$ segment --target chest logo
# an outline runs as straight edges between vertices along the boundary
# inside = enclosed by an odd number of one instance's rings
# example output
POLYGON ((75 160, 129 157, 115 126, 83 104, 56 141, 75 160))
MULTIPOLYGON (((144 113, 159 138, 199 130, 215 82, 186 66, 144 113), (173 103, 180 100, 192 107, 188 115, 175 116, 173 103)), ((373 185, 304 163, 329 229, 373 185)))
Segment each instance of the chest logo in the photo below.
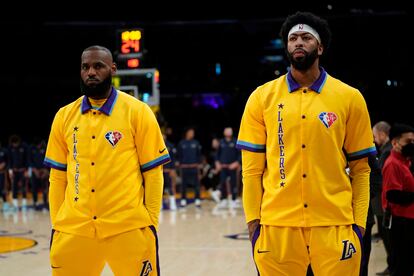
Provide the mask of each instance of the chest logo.
POLYGON ((338 118, 336 114, 332 112, 323 112, 319 114, 319 118, 326 128, 328 128, 332 126, 333 124, 337 119, 338 118))
POLYGON ((115 147, 121 139, 123 137, 122 133, 121 133, 117 131, 110 131, 105 134, 105 136, 106 140, 113 146, 111 147, 115 147))

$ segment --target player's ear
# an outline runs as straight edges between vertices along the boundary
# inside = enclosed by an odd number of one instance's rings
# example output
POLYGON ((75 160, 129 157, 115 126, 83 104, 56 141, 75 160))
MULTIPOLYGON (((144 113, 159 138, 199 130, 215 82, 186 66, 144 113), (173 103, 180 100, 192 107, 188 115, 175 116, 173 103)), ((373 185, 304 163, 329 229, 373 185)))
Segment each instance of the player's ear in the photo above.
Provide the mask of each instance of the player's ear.
POLYGON ((322 44, 320 43, 319 42, 318 49, 318 55, 321 56, 323 54, 324 48, 322 44))
POLYGON ((115 62, 113 62, 111 68, 111 73, 113 77, 115 75, 117 70, 117 66, 115 62))

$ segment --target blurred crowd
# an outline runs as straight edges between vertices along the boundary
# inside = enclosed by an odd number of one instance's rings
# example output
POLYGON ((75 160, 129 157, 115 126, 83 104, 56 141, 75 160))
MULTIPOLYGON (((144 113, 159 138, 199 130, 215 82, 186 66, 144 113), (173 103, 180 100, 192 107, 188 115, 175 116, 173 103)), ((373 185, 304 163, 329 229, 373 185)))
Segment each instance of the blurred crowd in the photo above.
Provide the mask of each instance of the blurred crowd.
POLYGON ((32 144, 25 143, 19 135, 10 135, 7 146, 0 143, 0 190, 3 202, 2 207, 2 211, 16 211, 20 210, 25 211, 28 207, 28 196, 31 197, 30 206, 37 210, 49 209, 48 208, 49 170, 43 164, 46 147, 46 140, 39 138, 35 138, 32 144), (40 201, 39 193, 42 196, 40 201))

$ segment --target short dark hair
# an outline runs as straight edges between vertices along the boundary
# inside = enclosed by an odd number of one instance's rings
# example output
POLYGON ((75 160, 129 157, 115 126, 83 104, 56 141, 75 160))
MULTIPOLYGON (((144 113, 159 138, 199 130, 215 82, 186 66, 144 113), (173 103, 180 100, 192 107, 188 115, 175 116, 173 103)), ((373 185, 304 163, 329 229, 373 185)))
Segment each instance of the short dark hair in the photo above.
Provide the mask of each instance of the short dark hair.
POLYGON ((322 44, 325 50, 329 48, 331 40, 331 32, 327 21, 324 19, 312 13, 308 12, 301 12, 299 11, 287 17, 282 26, 280 31, 280 35, 285 46, 287 49, 288 36, 287 38, 289 32, 291 28, 298 24, 306 24, 310 26, 317 31, 319 35, 321 40, 321 44, 322 44))
POLYGON ((192 126, 188 126, 184 128, 184 136, 188 131, 193 130, 195 133, 195 127, 192 126))
POLYGON ((389 136, 390 140, 391 140, 395 138, 399 138, 405 133, 413 132, 414 134, 414 129, 412 126, 405 124, 397 123, 393 125, 390 130, 390 134, 389 136))
POLYGON ((107 48, 103 46, 97 45, 93 45, 88 47, 83 50, 82 55, 85 52, 93 50, 100 50, 106 52, 112 59, 113 57, 113 56, 110 50, 107 48))

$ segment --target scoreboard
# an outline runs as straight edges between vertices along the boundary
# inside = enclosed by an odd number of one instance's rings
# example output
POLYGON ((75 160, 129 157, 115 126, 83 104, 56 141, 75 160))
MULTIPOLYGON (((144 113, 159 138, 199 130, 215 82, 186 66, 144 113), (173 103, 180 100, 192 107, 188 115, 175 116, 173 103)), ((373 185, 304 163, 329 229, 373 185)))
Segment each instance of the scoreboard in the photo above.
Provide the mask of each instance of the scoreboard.
POLYGON ((143 56, 143 29, 124 29, 122 30, 118 30, 117 35, 117 51, 118 67, 123 68, 136 68, 140 67, 143 56))
POLYGON ((122 29, 117 31, 117 48, 116 52, 118 69, 115 76, 113 76, 113 84, 115 88, 130 94, 135 97, 148 104, 155 113, 159 111, 160 96, 159 87, 159 71, 155 68, 143 68, 141 62, 144 56, 143 41, 143 30, 138 28, 134 28, 132 29, 122 29))

